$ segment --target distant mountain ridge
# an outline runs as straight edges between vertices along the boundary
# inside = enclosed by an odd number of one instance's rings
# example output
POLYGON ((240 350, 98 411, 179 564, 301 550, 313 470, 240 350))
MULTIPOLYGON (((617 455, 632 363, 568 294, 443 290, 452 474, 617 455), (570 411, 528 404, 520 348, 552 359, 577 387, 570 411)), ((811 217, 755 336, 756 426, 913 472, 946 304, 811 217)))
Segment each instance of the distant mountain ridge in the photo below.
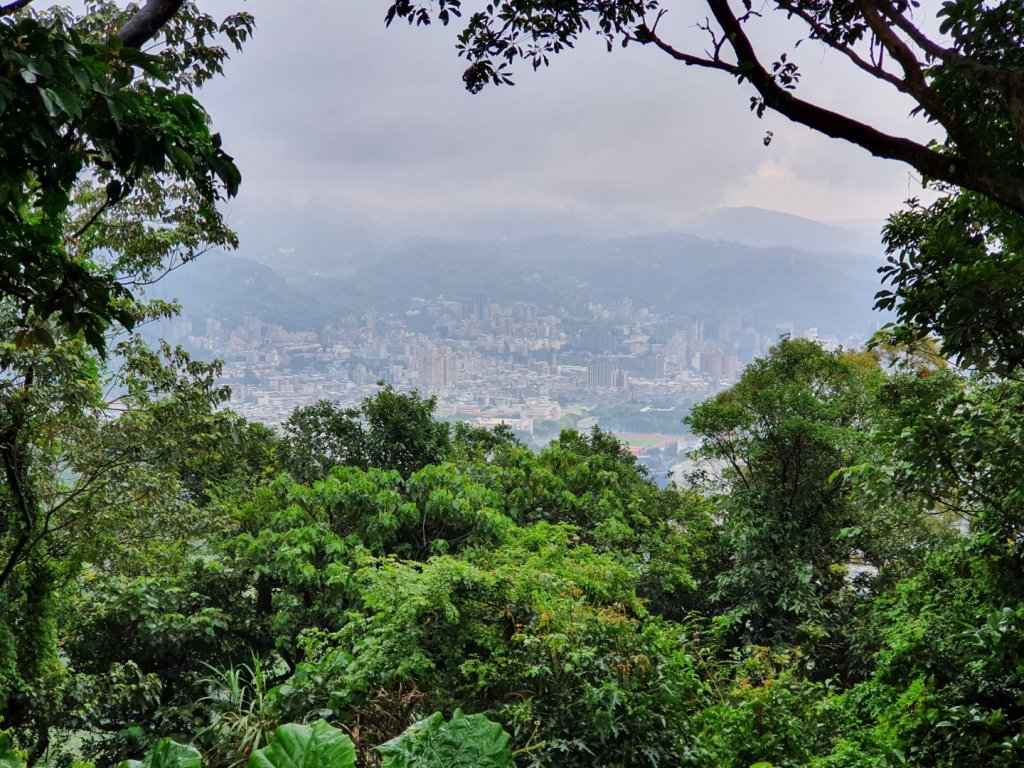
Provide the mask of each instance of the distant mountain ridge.
MULTIPOLYGON (((238 325, 250 314, 291 329, 319 327, 342 316, 374 308, 382 312, 405 312, 413 298, 445 297, 466 302, 475 292, 486 291, 499 302, 527 301, 549 310, 582 306, 590 302, 610 304, 628 296, 636 306, 662 313, 715 315, 737 308, 768 323, 791 321, 800 329, 814 325, 824 333, 842 334, 865 330, 883 317, 872 312, 873 296, 880 286, 877 271, 882 256, 797 249, 787 245, 761 247, 672 233, 597 240, 566 236, 475 242, 435 240, 412 241, 387 250, 343 276, 304 271, 292 260, 286 276, 265 265, 237 256, 210 255, 165 279, 160 292, 181 298, 187 316, 216 317, 238 325)), ((818 234, 831 231, 825 224, 818 234)))
POLYGON ((750 207, 723 207, 693 216, 680 227, 681 231, 707 239, 727 241, 756 247, 789 246, 809 251, 881 254, 880 232, 883 222, 859 221, 825 223, 790 214, 750 207))

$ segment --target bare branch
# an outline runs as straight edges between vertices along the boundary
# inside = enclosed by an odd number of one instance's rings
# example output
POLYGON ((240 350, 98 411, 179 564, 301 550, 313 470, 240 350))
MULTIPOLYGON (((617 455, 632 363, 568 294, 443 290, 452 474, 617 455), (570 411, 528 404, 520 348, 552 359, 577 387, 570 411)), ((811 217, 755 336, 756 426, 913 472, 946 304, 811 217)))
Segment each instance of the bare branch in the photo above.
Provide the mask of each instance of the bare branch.
POLYGON ((657 32, 657 27, 666 12, 663 8, 658 13, 654 23, 649 25, 645 22, 640 25, 631 33, 625 33, 627 38, 631 41, 646 45, 652 44, 676 60, 690 66, 722 70, 734 75, 737 74, 734 65, 721 59, 720 50, 724 43, 724 38, 718 38, 710 28, 710 22, 700 27, 711 35, 713 50, 705 52, 705 57, 698 56, 678 49, 665 41, 657 32))
POLYGON ((675 48, 656 35, 651 34, 645 39, 638 39, 639 42, 652 44, 673 58, 684 63, 689 66, 696 66, 706 68, 722 70, 735 75, 737 71, 735 66, 718 58, 705 58, 686 53, 675 48))
POLYGON ((779 3, 779 8, 804 21, 822 43, 832 49, 846 56, 852 63, 872 76, 889 83, 902 92, 907 92, 907 84, 900 78, 892 73, 885 70, 881 59, 869 61, 865 59, 852 47, 835 40, 829 39, 829 31, 810 14, 787 0, 779 3))

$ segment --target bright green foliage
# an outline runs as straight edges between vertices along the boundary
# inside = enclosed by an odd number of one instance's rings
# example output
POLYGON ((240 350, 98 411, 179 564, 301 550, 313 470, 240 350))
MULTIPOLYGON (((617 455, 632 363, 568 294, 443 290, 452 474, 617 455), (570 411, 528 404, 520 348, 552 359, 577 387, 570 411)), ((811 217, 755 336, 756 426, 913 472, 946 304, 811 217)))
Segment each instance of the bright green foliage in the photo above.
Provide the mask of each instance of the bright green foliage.
POLYGON ((124 761, 119 768, 201 768, 202 761, 200 753, 193 747, 177 743, 168 738, 163 738, 151 749, 141 761, 135 760, 124 761))
POLYGON ((23 768, 24 764, 22 757, 13 747, 9 737, 6 733, 0 732, 0 768, 23 768))
POLYGON ((271 737, 267 746, 253 753, 249 759, 248 768, 355 768, 355 750, 351 739, 342 731, 329 725, 322 719, 310 725, 290 724, 280 726, 271 737))
MULTIPOLYGON (((902 755, 919 765, 1012 764, 1020 687, 1020 603, 1003 532, 1017 530, 980 495, 953 494, 953 474, 923 483, 936 454, 981 492, 990 486, 1011 500, 1011 476, 979 463, 978 441, 998 452, 1017 439, 1001 404, 1014 391, 924 368, 886 377, 872 355, 829 354, 809 343, 787 341, 749 371, 733 391, 694 411, 694 420, 719 460, 700 488, 711 496, 656 488, 610 435, 567 433, 539 454, 503 439, 470 434, 472 446, 449 445, 448 458, 403 476, 399 470, 336 465, 309 486, 286 475, 250 490, 226 471, 227 491, 198 499, 218 520, 192 540, 194 551, 143 577, 124 568, 92 571, 65 603, 64 654, 75 675, 65 689, 62 728, 87 728, 97 736, 82 750, 100 760, 137 752, 123 733, 145 745, 161 733, 195 733, 209 768, 238 766, 283 722, 326 719, 352 733, 355 753, 365 760, 428 712, 469 709, 502 727, 521 767, 615 766, 890 766, 902 755), (973 536, 965 540, 929 510, 957 499, 971 504, 973 536), (937 430, 948 399, 966 422, 949 436, 937 430), (99 710, 85 702, 106 683, 115 695, 99 710), (854 581, 845 568, 852 560, 879 569, 854 581)), ((256 447, 225 466, 266 466, 256 447)))
POLYGON ((696 764, 732 768, 744 768, 762 761, 778 768, 805 766, 830 743, 834 734, 817 710, 825 695, 822 685, 806 682, 797 671, 797 659, 756 646, 737 653, 717 671, 722 696, 694 718, 695 737, 690 746, 696 764))
MULTIPOLYGON (((245 752, 245 739, 277 722, 330 714, 357 725, 363 753, 405 729, 414 703, 440 710, 464 706, 494 713, 539 765, 557 756, 564 765, 589 765, 595 752, 620 760, 639 747, 652 765, 671 763, 681 735, 660 725, 693 707, 699 684, 680 629, 649 614, 640 594, 649 589, 669 605, 692 594, 697 585, 687 569, 694 545, 711 530, 705 505, 692 496, 657 489, 613 439, 600 433, 584 438, 565 432, 559 445, 538 456, 499 439, 490 464, 453 448, 461 463, 430 464, 403 480, 400 472, 339 466, 311 486, 295 485, 287 476, 225 505, 222 531, 208 533, 200 554, 163 577, 107 576, 83 583, 64 647, 71 663, 97 677, 126 655, 161 682, 158 704, 141 715, 157 732, 197 732, 213 766, 229 765, 245 752), (528 477, 541 496, 517 496, 514 477, 528 477), (563 514, 578 525, 548 523, 563 514), (201 727, 198 712, 209 712, 210 727, 201 727)), ((139 713, 125 699, 125 725, 139 713)))
POLYGON ((676 490, 662 491, 646 476, 645 471, 612 435, 597 429, 587 436, 568 430, 536 456, 526 449, 509 449, 490 467, 488 483, 496 484, 507 506, 507 514, 520 523, 546 522, 575 524, 581 542, 632 560, 637 571, 643 575, 637 589, 659 614, 680 616, 703 599, 695 589, 706 552, 701 551, 709 536, 710 509, 701 496, 676 490))
MULTIPOLYGON (((26 324, 57 318, 62 327, 83 332, 88 343, 98 349, 104 346, 103 332, 113 321, 129 329, 135 322, 123 301, 129 294, 112 271, 99 264, 72 258, 66 246, 65 214, 71 205, 73 187, 81 175, 95 172, 106 184, 103 208, 120 203, 146 174, 167 172, 189 181, 209 206, 221 192, 234 195, 241 176, 229 157, 221 150, 219 137, 210 133, 205 113, 194 99, 162 84, 171 78, 159 57, 125 47, 116 39, 95 39, 58 15, 42 20, 18 15, 0 20, 0 117, 0 142, 6 154, 0 180, 0 288, 26 324), (145 80, 136 79, 135 67, 148 74, 145 80)), ((48 342, 51 334, 44 328, 31 328, 20 339, 48 342)))
POLYGON ((413 725, 399 736, 376 748, 383 757, 382 768, 514 768, 511 750, 509 746, 510 737, 500 725, 479 714, 467 716, 457 708, 447 722, 440 711, 413 725))
MULTIPOLYGON (((441 707, 461 702, 482 709, 495 707, 517 738, 528 740, 538 765, 557 757, 560 765, 590 765, 592 751, 614 761, 639 748, 654 765, 670 759, 677 737, 655 727, 686 709, 688 694, 696 689, 691 663, 677 645, 682 639, 674 629, 646 616, 634 595, 636 575, 613 558, 573 544, 571 530, 540 523, 515 533, 503 547, 478 550, 465 560, 444 556, 422 565, 385 561, 356 573, 362 587, 363 619, 353 614, 317 668, 327 678, 320 683, 340 692, 329 699, 332 708, 342 713, 376 690, 398 691, 405 687, 430 693, 430 701, 441 707)), ((369 729, 374 723, 367 717, 361 727, 369 729)))

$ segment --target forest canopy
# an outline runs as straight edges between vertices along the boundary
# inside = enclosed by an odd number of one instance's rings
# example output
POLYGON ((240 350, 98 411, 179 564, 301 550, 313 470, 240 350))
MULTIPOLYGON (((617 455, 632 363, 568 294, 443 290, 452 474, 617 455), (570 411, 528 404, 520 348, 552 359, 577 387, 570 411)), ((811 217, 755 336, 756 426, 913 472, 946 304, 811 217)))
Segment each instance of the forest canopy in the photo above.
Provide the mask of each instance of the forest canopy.
MULTIPOLYGON (((911 94, 943 133, 936 145, 913 148, 837 119, 836 125, 924 171, 943 194, 934 204, 913 203, 890 219, 885 234, 891 257, 878 303, 896 308, 900 321, 870 350, 827 350, 808 340, 782 339, 728 390, 694 408, 685 421, 700 441, 693 473, 662 489, 610 433, 568 431, 536 453, 507 431, 438 422, 434 398, 387 387, 352 409, 327 401, 296 409, 278 431, 224 410, 217 364, 202 364, 166 344, 151 348, 135 332, 139 322, 175 311, 140 290, 168 269, 235 240, 216 206, 241 180, 192 91, 221 70, 228 47, 244 44, 253 26, 245 13, 217 21, 193 4, 155 0, 126 13, 113 3, 91 3, 83 16, 18 0, 0 7, 0 324, 0 766, 73 766, 284 766, 296 754, 313 766, 704 766, 751 767, 1017 766, 1024 758, 1024 489, 1020 306, 1019 36, 1024 16, 1017 4, 948 2, 939 9, 937 38, 925 37, 917 5, 883 0, 767 4, 867 73, 911 94)), ((541 65, 592 26, 609 41, 654 45, 685 63, 721 70, 755 88, 753 110, 774 109, 807 124, 826 117, 799 100, 798 71, 783 60, 768 65, 747 47, 745 29, 762 9, 707 0, 710 53, 689 55, 659 37, 657 3, 501 3, 471 14, 460 39, 472 87, 499 80, 517 57, 541 65)), ((441 0, 430 6, 396 3, 388 17, 454 22, 462 5, 441 0)))

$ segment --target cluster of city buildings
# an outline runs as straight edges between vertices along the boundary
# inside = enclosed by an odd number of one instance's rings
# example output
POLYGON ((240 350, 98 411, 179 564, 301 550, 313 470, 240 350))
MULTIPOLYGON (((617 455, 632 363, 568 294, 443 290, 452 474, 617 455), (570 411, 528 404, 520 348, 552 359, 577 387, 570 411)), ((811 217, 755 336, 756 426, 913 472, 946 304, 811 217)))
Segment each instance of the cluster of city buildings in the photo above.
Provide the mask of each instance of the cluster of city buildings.
MULTIPOLYGON (((268 423, 283 422, 294 408, 326 398, 350 406, 373 394, 382 380, 400 390, 438 396, 438 416, 462 419, 484 425, 504 422, 531 436, 537 425, 560 422, 568 409, 584 418, 588 407, 623 405, 656 407, 700 400, 734 383, 746 363, 763 354, 782 335, 798 335, 792 323, 761 323, 734 310, 713 317, 656 314, 643 307, 636 310, 628 297, 609 307, 598 304, 545 310, 530 302, 499 303, 482 291, 460 300, 446 298, 414 299, 403 313, 348 315, 320 329, 288 330, 250 316, 241 327, 229 327, 220 319, 177 317, 166 330, 168 340, 224 362, 223 377, 232 390, 231 408, 250 419, 268 423)), ((825 346, 855 346, 864 342, 862 337, 819 339, 825 346)), ((816 329, 805 329, 799 335, 817 339, 816 329)))

